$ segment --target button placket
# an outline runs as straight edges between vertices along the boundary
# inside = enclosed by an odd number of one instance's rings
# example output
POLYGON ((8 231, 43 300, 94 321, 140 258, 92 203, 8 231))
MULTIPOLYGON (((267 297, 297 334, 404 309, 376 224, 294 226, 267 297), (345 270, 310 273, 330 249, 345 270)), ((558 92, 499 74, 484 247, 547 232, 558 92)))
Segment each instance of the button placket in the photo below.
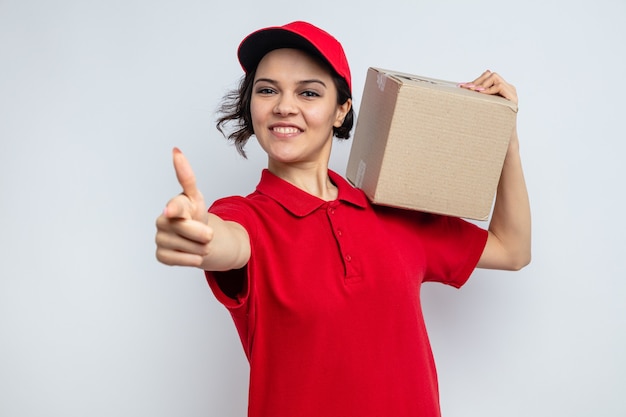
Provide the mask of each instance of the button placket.
POLYGON ((345 273, 347 278, 359 275, 354 263, 354 255, 352 246, 350 240, 345 232, 345 223, 343 213, 344 207, 334 205, 330 204, 327 210, 329 220, 337 242, 344 266, 345 273))

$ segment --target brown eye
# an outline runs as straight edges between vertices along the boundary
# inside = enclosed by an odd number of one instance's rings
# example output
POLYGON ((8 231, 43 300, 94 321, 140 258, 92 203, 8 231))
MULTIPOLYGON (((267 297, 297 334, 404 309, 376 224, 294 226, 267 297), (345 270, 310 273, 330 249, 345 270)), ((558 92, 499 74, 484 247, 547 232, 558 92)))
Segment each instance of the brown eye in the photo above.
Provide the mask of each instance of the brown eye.
POLYGON ((311 97, 311 98, 315 97, 319 97, 321 95, 317 93, 317 92, 309 90, 307 90, 303 92, 302 95, 306 97, 311 97))
POLYGON ((257 90, 257 94, 268 95, 275 93, 275 92, 272 88, 266 87, 262 87, 264 88, 260 88, 257 90))

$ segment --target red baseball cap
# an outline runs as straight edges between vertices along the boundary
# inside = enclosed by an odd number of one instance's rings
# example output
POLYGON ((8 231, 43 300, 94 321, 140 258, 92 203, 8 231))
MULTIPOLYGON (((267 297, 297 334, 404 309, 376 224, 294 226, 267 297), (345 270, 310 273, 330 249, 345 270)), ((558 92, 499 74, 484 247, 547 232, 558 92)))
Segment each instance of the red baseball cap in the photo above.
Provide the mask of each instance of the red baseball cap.
POLYGON ((256 68, 263 56, 274 49, 285 48, 293 48, 300 49, 322 58, 346 81, 351 92, 351 75, 348 62, 341 44, 333 36, 321 29, 309 23, 301 21, 295 21, 282 26, 269 27, 255 31, 246 37, 239 46, 237 55, 240 63, 246 73, 256 68))

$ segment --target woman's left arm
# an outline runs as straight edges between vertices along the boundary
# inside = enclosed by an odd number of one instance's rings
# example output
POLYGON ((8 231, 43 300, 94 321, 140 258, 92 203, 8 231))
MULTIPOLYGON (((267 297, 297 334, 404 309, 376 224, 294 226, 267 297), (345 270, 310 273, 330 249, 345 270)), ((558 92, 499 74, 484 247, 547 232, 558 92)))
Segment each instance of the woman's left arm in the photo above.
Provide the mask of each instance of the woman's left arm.
MULTIPOLYGON (((477 266, 479 268, 510 270, 518 270, 529 264, 531 259, 531 222, 530 205, 521 162, 517 129, 514 127, 508 148, 498 186, 495 203, 488 230, 488 237, 486 245, 477 266)), ((497 94, 517 103, 518 99, 515 87, 508 83, 499 75, 490 71, 485 71, 482 75, 472 82, 460 86, 486 94, 497 94)))

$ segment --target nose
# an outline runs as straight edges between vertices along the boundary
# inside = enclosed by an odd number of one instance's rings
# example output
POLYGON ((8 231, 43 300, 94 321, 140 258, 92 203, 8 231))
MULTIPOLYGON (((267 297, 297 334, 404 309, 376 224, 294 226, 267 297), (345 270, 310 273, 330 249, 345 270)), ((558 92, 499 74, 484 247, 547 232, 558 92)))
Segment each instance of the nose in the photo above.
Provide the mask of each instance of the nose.
POLYGON ((277 96, 276 104, 274 108, 274 113, 282 116, 286 116, 291 115, 297 113, 297 106, 293 97, 289 94, 281 94, 277 96))

